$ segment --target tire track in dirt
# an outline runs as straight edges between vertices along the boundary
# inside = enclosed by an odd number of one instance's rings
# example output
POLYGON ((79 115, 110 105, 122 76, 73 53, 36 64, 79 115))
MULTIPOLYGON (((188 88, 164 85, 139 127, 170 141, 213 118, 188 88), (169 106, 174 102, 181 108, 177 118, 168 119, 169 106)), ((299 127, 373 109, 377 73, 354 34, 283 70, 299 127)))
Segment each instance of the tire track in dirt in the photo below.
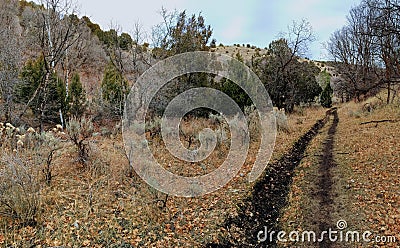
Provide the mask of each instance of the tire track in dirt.
MULTIPOLYGON (((333 184, 332 177, 331 169, 336 166, 336 163, 333 156, 334 140, 339 120, 338 114, 336 109, 332 109, 331 112, 333 116, 333 122, 331 126, 328 131, 328 136, 325 141, 323 148, 323 154, 320 163, 318 171, 319 172, 318 185, 319 190, 317 193, 317 197, 319 201, 319 209, 317 213, 313 218, 318 222, 319 232, 326 231, 330 228, 333 222, 332 221, 331 213, 334 211, 333 206, 334 203, 332 193, 333 184)), ((320 247, 327 248, 331 247, 332 243, 325 239, 319 244, 320 247)))
MULTIPOLYGON (((338 121, 336 109, 328 110, 325 117, 315 123, 311 129, 295 142, 291 149, 276 162, 268 166, 264 177, 255 184, 252 194, 239 205, 240 209, 238 215, 227 219, 223 226, 226 231, 227 235, 223 237, 221 236, 218 242, 207 244, 206 247, 216 247, 220 248, 231 247, 276 247, 276 233, 270 241, 269 237, 263 242, 259 242, 258 237, 259 232, 265 230, 265 228, 269 231, 278 231, 278 221, 281 214, 281 210, 287 205, 288 195, 294 174, 294 170, 300 163, 309 144, 330 119, 332 113, 338 121)), ((333 138, 331 144, 327 147, 327 162, 332 155, 332 150, 329 157, 329 146, 333 147, 333 138)), ((336 131, 337 124, 331 126, 332 137, 336 131)), ((331 191, 327 188, 319 193, 322 195, 331 191)), ((329 186, 329 179, 326 183, 322 177, 320 182, 329 186)))

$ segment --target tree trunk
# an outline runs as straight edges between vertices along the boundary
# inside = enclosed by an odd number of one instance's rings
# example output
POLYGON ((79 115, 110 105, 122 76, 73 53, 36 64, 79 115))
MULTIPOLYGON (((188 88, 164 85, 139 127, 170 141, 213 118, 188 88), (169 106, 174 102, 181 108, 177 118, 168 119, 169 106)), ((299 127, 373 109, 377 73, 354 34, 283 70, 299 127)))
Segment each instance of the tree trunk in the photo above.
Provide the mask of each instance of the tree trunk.
POLYGON ((47 89, 48 83, 50 79, 50 73, 51 72, 47 71, 45 77, 45 79, 43 87, 43 98, 40 105, 40 113, 41 111, 40 120, 40 132, 44 131, 43 130, 43 123, 45 116, 45 111, 47 103, 47 89))

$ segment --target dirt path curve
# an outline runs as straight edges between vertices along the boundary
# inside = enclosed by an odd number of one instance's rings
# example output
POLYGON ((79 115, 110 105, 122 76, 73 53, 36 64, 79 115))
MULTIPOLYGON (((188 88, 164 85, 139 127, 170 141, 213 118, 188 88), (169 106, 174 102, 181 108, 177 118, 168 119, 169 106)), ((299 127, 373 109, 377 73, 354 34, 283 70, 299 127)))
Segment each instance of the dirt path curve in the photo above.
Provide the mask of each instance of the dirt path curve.
MULTIPOLYGON (((329 170, 324 170, 331 166, 332 158, 333 137, 336 131, 338 119, 336 109, 328 110, 326 117, 316 122, 313 127, 298 140, 289 151, 276 162, 268 166, 264 177, 256 183, 251 196, 244 200, 240 206, 240 210, 238 216, 226 220, 224 226, 226 230, 227 234, 225 238, 221 238, 218 243, 207 244, 206 247, 276 247, 276 233, 272 238, 268 237, 264 242, 259 242, 259 235, 260 231, 269 230, 267 231, 277 230, 277 224, 282 210, 287 204, 287 197, 290 187, 295 169, 300 163, 309 144, 330 119, 330 115, 334 114, 334 122, 329 131, 330 134, 326 143, 323 159, 327 163, 322 163, 321 170, 324 172, 320 179, 320 184, 324 187, 319 194, 321 198, 321 206, 324 208, 329 208, 331 201, 324 196, 329 196, 332 183, 329 178, 329 170)), ((329 216, 322 216, 322 219, 327 218, 319 227, 324 228, 329 221, 329 216)))

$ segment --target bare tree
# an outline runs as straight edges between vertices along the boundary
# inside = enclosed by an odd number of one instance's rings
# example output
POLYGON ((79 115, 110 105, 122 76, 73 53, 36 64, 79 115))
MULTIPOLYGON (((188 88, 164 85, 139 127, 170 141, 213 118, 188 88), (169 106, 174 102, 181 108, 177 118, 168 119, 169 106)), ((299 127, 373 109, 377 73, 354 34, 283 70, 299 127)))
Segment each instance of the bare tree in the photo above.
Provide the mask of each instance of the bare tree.
POLYGON ((299 57, 303 56, 309 52, 309 43, 313 42, 315 39, 311 24, 307 20, 303 19, 300 22, 294 21, 288 27, 287 33, 280 33, 280 39, 285 41, 288 49, 279 49, 281 50, 277 55, 280 66, 276 73, 282 73, 286 71, 291 62, 295 61, 299 57))
POLYGON ((362 95, 366 95, 371 91, 377 88, 380 84, 378 77, 379 70, 376 65, 377 59, 377 48, 375 39, 368 34, 371 32, 370 19, 365 19, 366 13, 367 10, 361 6, 352 9, 348 17, 348 21, 349 25, 344 27, 340 30, 336 31, 332 36, 328 46, 329 51, 336 61, 340 62, 335 65, 337 70, 341 73, 340 78, 342 79, 336 80, 339 85, 334 86, 335 89, 340 91, 335 92, 340 95, 345 95, 346 100, 347 99, 355 97, 359 101, 362 95))
MULTIPOLYGON (((61 61, 65 60, 68 49, 76 43, 80 36, 79 29, 79 20, 76 15, 77 11, 77 8, 73 0, 41 0, 40 2, 44 8, 36 10, 34 20, 33 34, 35 38, 36 44, 44 60, 45 68, 46 73, 43 82, 41 82, 32 96, 26 104, 25 107, 20 116, 24 115, 35 97, 41 93, 42 99, 40 106, 40 128, 43 129, 43 123, 45 120, 49 94, 48 89, 51 77, 52 74, 56 72, 57 67, 61 61)), ((63 117, 60 109, 60 117, 62 123, 63 121, 63 117)))
POLYGON ((356 97, 359 101, 362 95, 373 95, 382 87, 387 88, 387 104, 392 98, 392 93, 395 89, 394 85, 399 83, 400 79, 400 55, 399 51, 400 47, 399 43, 400 27, 399 0, 364 0, 360 5, 353 8, 348 15, 348 24, 340 30, 336 31, 332 36, 328 45, 328 50, 332 56, 338 63, 336 64, 337 70, 341 72, 338 81, 342 86, 336 87, 346 91, 350 98, 356 97))
POLYGON ((387 90, 387 103, 390 103, 391 99, 394 99, 395 94, 390 94, 396 89, 392 87, 400 82, 400 44, 400 1, 396 0, 366 0, 362 3, 370 10, 372 22, 371 23, 372 32, 368 34, 377 39, 377 44, 380 49, 380 58, 384 65, 385 69, 385 73, 382 80, 387 90))
POLYGON ((291 25, 288 26, 288 32, 280 38, 285 38, 288 40, 288 44, 292 51, 291 59, 295 56, 300 56, 305 57, 309 51, 309 44, 315 41, 315 36, 310 22, 305 19, 300 20, 302 21, 293 21, 291 25))
POLYGON ((178 14, 176 10, 172 12, 169 12, 166 8, 162 7, 159 13, 163 19, 162 23, 160 23, 156 25, 152 28, 152 42, 153 47, 157 48, 161 48, 168 38, 172 33, 172 29, 175 24, 178 14))
POLYGON ((141 23, 137 21, 133 24, 133 28, 131 32, 132 34, 133 44, 130 52, 131 54, 132 68, 135 75, 134 81, 136 81, 138 77, 154 63, 151 56, 150 51, 148 51, 148 44, 145 43, 146 38, 146 34, 141 23))
MULTIPOLYGON (((79 25, 79 30, 76 31, 80 34, 72 45, 65 50, 65 57, 60 62, 61 67, 63 74, 63 78, 65 82, 66 93, 66 97, 68 97, 69 92, 69 83, 70 75, 79 71, 80 68, 87 64, 90 57, 90 48, 93 44, 91 39, 90 32, 89 28, 85 25, 79 25)), ((75 21, 80 22, 79 19, 75 21)))

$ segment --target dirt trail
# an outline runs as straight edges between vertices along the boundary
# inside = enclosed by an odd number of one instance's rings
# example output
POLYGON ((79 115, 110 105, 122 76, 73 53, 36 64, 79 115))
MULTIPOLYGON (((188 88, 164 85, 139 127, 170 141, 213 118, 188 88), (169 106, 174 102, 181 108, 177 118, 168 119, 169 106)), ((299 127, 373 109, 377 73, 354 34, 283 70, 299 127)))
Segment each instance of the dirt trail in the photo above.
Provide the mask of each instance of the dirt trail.
MULTIPOLYGON (((258 234, 266 229, 269 231, 278 231, 278 221, 281 214, 281 210, 287 205, 288 194, 292 181, 294 170, 300 163, 309 144, 318 133, 326 124, 330 120, 330 116, 333 115, 334 119, 332 126, 330 127, 324 149, 324 154, 321 163, 321 175, 319 182, 322 189, 318 194, 320 199, 320 228, 323 229, 330 223, 329 209, 332 202, 330 195, 332 185, 329 168, 333 165, 333 157, 332 153, 333 143, 333 138, 339 120, 336 109, 328 110, 326 117, 316 122, 313 127, 296 142, 288 153, 282 156, 280 160, 268 166, 265 176, 254 185, 253 194, 241 204, 238 216, 226 220, 224 227, 227 231, 227 237, 222 239, 217 243, 207 244, 206 247, 276 247, 276 233, 272 239, 268 238, 263 242, 258 242, 258 234)), ((325 244, 320 244, 324 247, 330 247, 325 244)))
MULTIPOLYGON (((319 224, 319 229, 320 233, 323 231, 328 230, 332 225, 332 219, 330 214, 333 212, 333 201, 332 190, 333 186, 331 170, 336 164, 333 157, 334 139, 339 121, 338 112, 335 110, 332 111, 333 117, 333 122, 331 126, 328 131, 328 136, 325 141, 323 148, 323 153, 319 168, 318 189, 317 196, 319 200, 319 211, 314 218, 319 224)), ((325 240, 320 243, 320 247, 331 247, 331 243, 325 240)))

